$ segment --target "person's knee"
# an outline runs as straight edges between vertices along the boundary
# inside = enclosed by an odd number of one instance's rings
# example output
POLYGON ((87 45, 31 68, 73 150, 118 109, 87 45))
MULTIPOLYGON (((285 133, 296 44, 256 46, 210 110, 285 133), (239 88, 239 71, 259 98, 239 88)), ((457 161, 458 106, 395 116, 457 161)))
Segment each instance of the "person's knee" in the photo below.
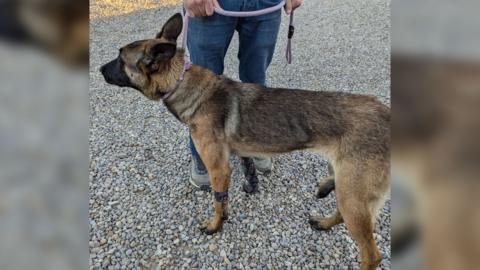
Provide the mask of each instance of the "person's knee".
POLYGON ((256 63, 250 63, 246 62, 248 63, 243 63, 240 65, 239 72, 240 81, 250 83, 255 83, 263 85, 265 84, 266 76, 266 70, 267 66, 266 64, 256 63))

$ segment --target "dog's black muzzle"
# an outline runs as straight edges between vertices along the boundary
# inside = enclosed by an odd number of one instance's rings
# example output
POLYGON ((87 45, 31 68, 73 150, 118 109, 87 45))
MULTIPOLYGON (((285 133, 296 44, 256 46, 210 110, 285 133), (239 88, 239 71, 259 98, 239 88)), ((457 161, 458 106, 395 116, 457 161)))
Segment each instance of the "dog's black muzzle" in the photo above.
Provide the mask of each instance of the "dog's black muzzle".
POLYGON ((102 66, 100 70, 107 83, 115 85, 122 87, 132 87, 132 85, 128 77, 125 73, 121 59, 118 58, 102 66))

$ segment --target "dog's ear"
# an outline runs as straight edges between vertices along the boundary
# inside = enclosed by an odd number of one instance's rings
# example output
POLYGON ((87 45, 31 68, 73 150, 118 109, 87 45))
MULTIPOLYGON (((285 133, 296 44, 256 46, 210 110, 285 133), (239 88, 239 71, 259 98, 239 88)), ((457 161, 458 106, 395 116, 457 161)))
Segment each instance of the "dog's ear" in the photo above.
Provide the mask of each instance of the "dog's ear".
POLYGON ((156 38, 163 38, 170 41, 176 41, 178 37, 182 31, 183 23, 183 19, 181 13, 177 13, 171 17, 164 25, 161 31, 157 34, 156 38))
POLYGON ((176 44, 172 43, 160 43, 153 45, 149 50, 148 54, 154 58, 155 60, 162 61, 168 60, 174 56, 176 51, 176 44))
POLYGON ((158 43, 153 45, 149 48, 147 49, 146 53, 147 54, 143 57, 142 62, 146 67, 150 67, 154 64, 158 64, 162 62, 166 61, 170 59, 175 55, 176 49, 176 44, 172 43, 168 43, 162 42, 163 43, 158 43))

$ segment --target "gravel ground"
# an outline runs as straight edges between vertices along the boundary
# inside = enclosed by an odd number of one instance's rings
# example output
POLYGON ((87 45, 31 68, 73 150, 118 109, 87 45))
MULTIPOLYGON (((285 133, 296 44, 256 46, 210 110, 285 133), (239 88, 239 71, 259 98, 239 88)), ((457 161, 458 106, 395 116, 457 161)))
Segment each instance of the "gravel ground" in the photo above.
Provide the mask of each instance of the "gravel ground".
MULTIPOLYGON (((320 156, 306 152, 296 152, 279 156, 274 159, 275 171, 268 177, 261 177, 261 195, 248 196, 240 189, 243 181, 237 159, 232 157, 233 171, 230 192, 230 220, 224 224, 223 231, 212 236, 203 235, 198 228, 199 222, 210 215, 212 208, 212 194, 194 190, 188 182, 189 171, 188 130, 171 115, 161 103, 149 101, 134 90, 122 89, 106 84, 98 71, 100 65, 115 57, 120 46, 132 41, 152 37, 170 15, 181 10, 180 6, 171 5, 156 9, 138 10, 127 14, 102 16, 102 11, 95 11, 98 16, 91 22, 90 122, 90 243, 90 264, 92 269, 165 269, 169 268, 218 269, 358 269, 358 249, 342 224, 327 232, 312 231, 306 220, 310 214, 318 213, 328 216, 336 207, 333 193, 323 200, 315 199, 316 181, 326 176, 326 163, 320 156)), ((388 1, 346 0, 306 1, 295 14, 296 33, 293 42, 294 64, 285 67, 284 51, 286 40, 286 17, 283 22, 274 59, 268 73, 268 85, 294 88, 335 90, 376 95, 386 104, 390 103, 390 73, 389 69, 390 41, 390 14, 388 1)), ((390 200, 380 213, 375 231, 375 236, 384 257, 379 268, 390 269, 390 200)), ((226 58, 226 75, 237 79, 236 36, 226 58)), ((95 1, 91 9, 102 7, 95 1)))

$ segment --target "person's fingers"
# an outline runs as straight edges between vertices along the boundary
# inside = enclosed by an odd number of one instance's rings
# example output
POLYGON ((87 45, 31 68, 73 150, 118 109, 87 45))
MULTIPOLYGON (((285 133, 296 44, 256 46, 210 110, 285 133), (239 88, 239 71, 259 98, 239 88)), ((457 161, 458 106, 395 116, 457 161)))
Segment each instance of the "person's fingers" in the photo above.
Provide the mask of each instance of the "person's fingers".
POLYGON ((204 4, 205 0, 185 0, 184 2, 184 6, 186 10, 186 14, 191 17, 200 16, 205 16, 206 14, 204 4))
POLYGON ((190 17, 193 17, 194 16, 193 11, 191 7, 192 1, 190 0, 185 0, 184 3, 184 7, 186 11, 186 15, 190 17))
POLYGON ((201 5, 196 5, 194 6, 194 10, 195 16, 204 16, 206 15, 205 10, 205 6, 204 8, 203 4, 201 5))
POLYGON ((208 15, 207 10, 207 3, 211 1, 209 0, 196 0, 199 2, 198 7, 202 15, 200 16, 206 16, 208 15))
POLYGON ((292 10, 292 0, 286 0, 285 3, 284 9, 285 9, 286 14, 290 14, 290 13, 292 10))
POLYGON ((205 3, 205 11, 207 16, 211 16, 213 14, 214 10, 214 5, 213 0, 206 0, 205 3))
POLYGON ((191 8, 186 8, 186 15, 190 17, 195 17, 195 14, 193 9, 191 8))
POLYGON ((300 0, 293 0, 294 3, 292 3, 292 10, 294 10, 299 7, 302 3, 304 1, 300 0))

